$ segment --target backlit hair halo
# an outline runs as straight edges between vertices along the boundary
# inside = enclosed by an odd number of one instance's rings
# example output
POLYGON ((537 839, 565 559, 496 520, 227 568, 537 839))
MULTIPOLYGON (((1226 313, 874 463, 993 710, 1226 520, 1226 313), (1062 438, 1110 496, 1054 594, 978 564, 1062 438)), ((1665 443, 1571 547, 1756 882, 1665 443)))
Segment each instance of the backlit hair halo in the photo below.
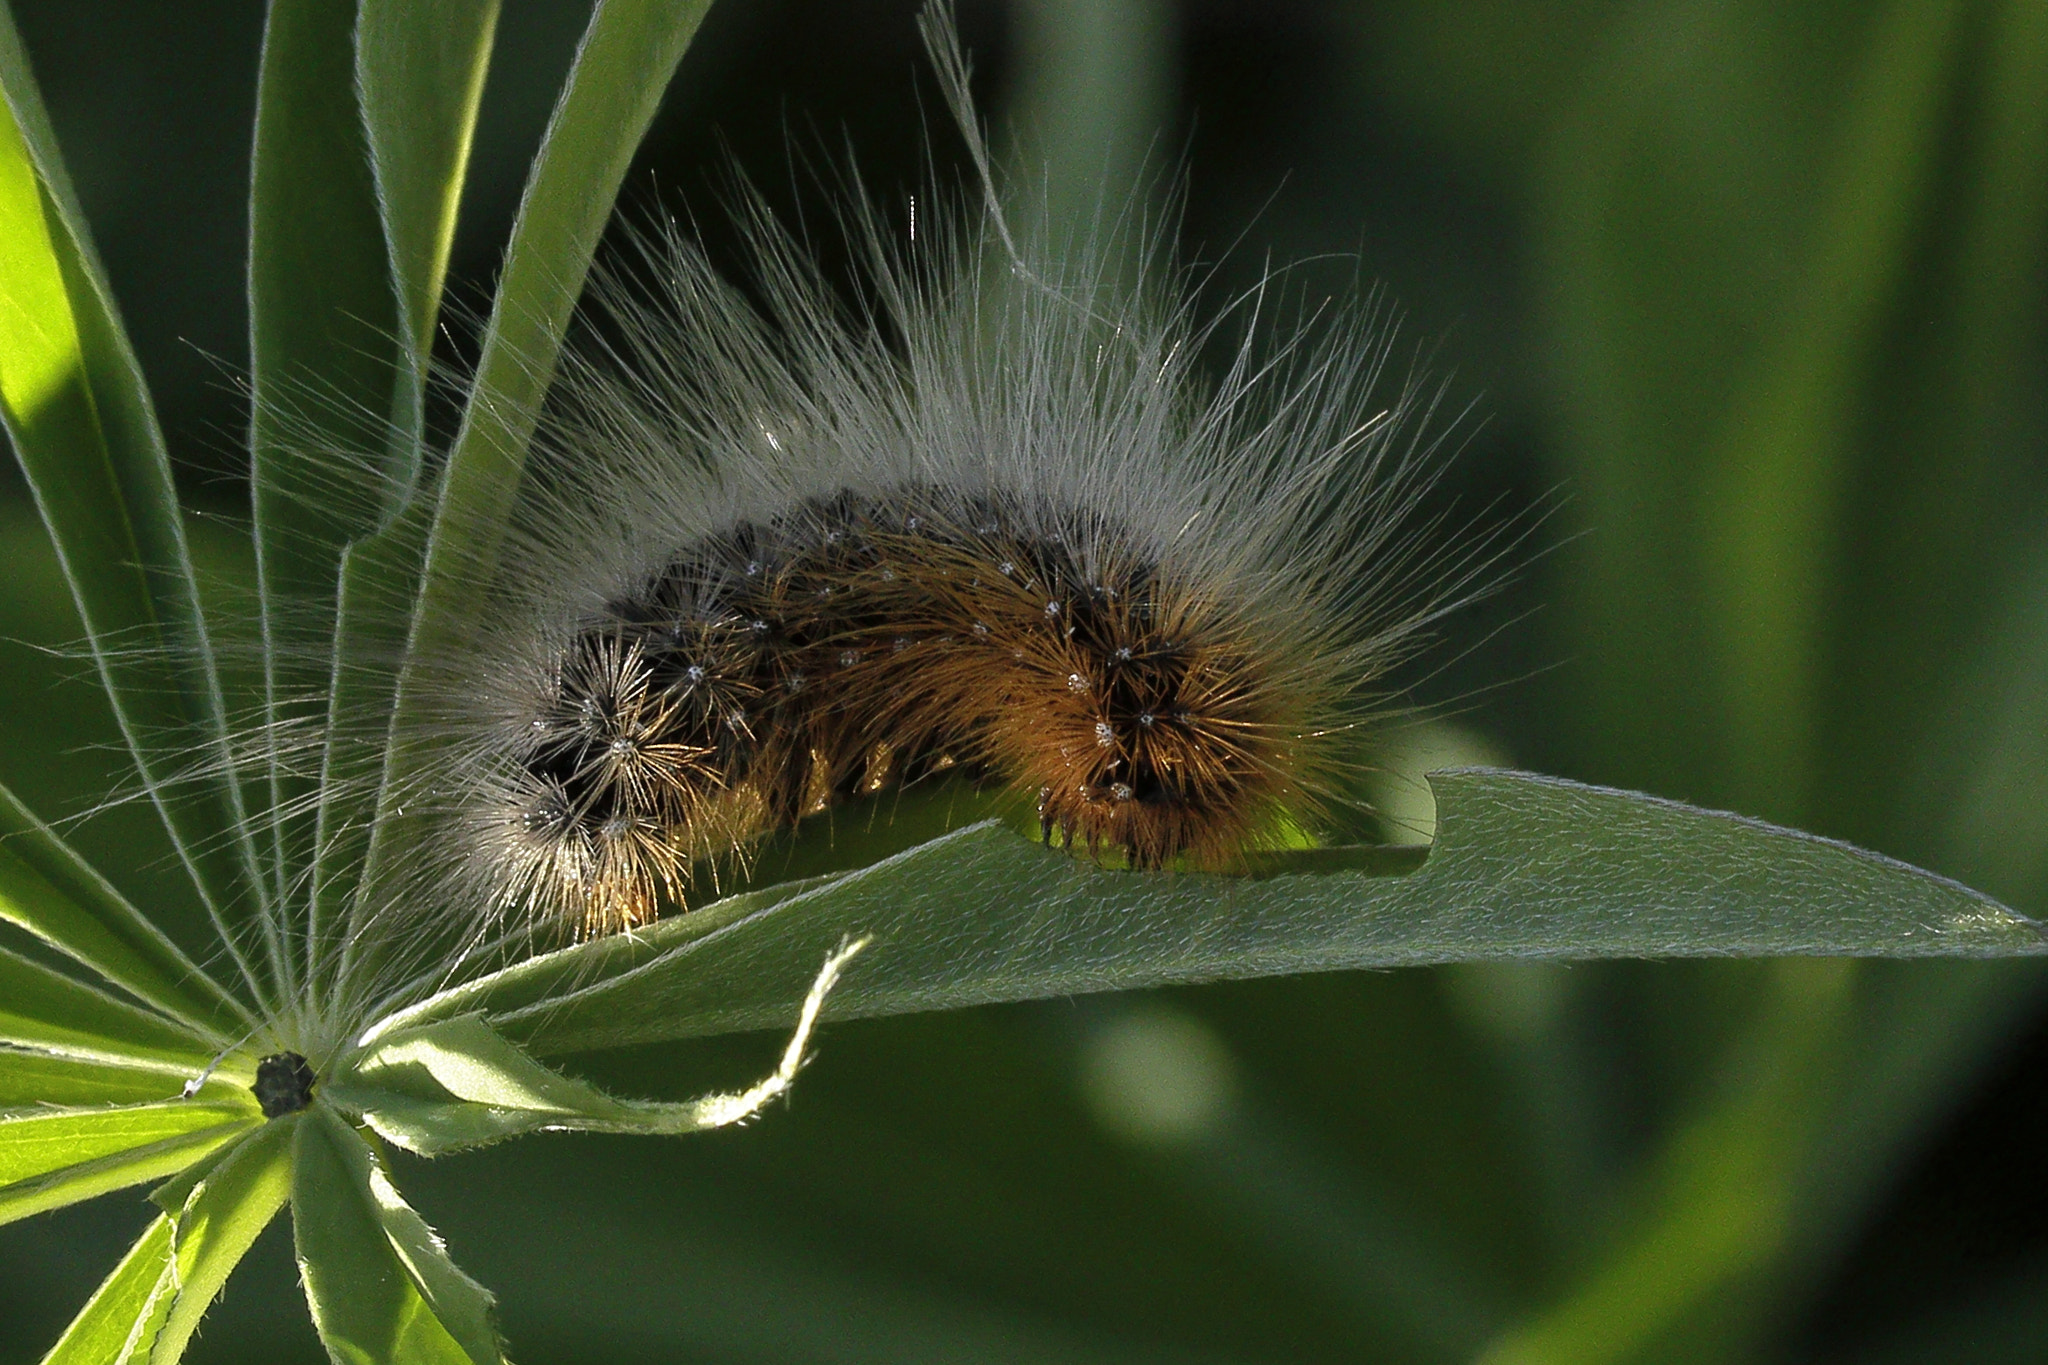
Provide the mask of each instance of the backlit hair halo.
POLYGON ((694 884, 835 801, 945 774, 1015 789, 1035 803, 1043 837, 1079 856, 1138 870, 1227 868, 1244 853, 1312 838, 1359 760, 1355 730, 1384 702, 1387 673, 1484 582, 1495 555, 1416 513, 1443 460, 1427 418, 1441 392, 1411 375, 1385 397, 1392 333, 1371 297, 1324 302, 1279 325, 1276 275, 1208 321, 1194 316, 1189 276, 1139 203, 1079 227, 1046 222, 991 170, 949 9, 935 5, 921 27, 979 180, 972 193, 899 231, 856 183, 841 193, 839 216, 862 280, 856 305, 755 195, 738 194, 745 288, 730 282, 674 227, 639 236, 637 269, 599 271, 585 306, 600 324, 567 354, 550 396, 508 551, 475 588, 480 619, 460 652, 412 664, 436 758, 411 806, 445 825, 414 874, 487 909, 492 922, 588 936, 629 928, 688 905, 694 884))

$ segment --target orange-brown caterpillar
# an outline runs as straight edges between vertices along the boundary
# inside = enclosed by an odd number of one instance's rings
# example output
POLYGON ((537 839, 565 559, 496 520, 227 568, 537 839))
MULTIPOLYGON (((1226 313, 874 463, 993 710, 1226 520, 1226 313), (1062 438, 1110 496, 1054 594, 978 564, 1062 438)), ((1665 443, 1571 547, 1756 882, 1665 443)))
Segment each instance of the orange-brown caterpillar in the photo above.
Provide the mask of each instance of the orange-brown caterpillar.
POLYGON ((966 102, 965 70, 941 17, 933 53, 988 188, 980 211, 926 212, 900 233, 857 191, 844 218, 867 278, 858 312, 756 200, 742 201, 752 265, 742 292, 677 232, 646 242, 642 277, 600 277, 596 328, 557 382, 512 567, 479 590, 485 624, 474 652, 439 666, 445 723, 457 737, 437 798, 452 805, 467 875, 502 913, 592 933, 633 926, 684 900, 693 876, 840 798, 952 770, 1035 797, 1044 831, 1077 854, 1144 869, 1221 866, 1285 829, 1313 828, 1347 761, 1349 734, 1431 622, 1468 594, 1488 558, 1413 514, 1438 464, 1419 420, 1431 397, 1410 384, 1389 402, 1376 392, 1390 337, 1370 305, 1304 299, 1302 320, 1274 325, 1268 285, 1224 312, 1243 330, 1216 374, 1197 363, 1219 324, 1197 322, 1159 235, 1129 227, 1012 235, 966 102))
POLYGON ((846 797, 955 767, 1035 792, 1043 831, 1093 855, 1116 851, 1133 867, 1155 870, 1179 858, 1215 866, 1245 846, 1257 821, 1279 803, 1305 801, 1314 740, 1302 721, 1335 716, 1329 685, 1290 664, 1286 641, 1227 602, 1175 580, 1096 512, 904 487, 880 498, 842 492, 685 548, 640 594, 613 602, 571 640, 534 707, 511 793, 509 852, 523 898, 557 902, 595 931, 640 922, 680 895, 690 867, 846 797))

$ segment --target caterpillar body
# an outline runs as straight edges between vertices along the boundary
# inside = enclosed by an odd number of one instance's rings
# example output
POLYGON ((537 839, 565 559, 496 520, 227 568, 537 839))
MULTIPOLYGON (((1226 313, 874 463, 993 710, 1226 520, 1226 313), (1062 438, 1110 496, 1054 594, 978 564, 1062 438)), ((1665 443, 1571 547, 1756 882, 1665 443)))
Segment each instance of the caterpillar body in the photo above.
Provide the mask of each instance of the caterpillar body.
POLYGON ((1172 867, 1223 869, 1244 852, 1315 829, 1358 755, 1354 732, 1384 695, 1386 674, 1483 578, 1493 557, 1414 513, 1441 465, 1425 417, 1440 392, 1410 378, 1390 402, 1378 395, 1392 337, 1371 302, 1319 303, 1277 325, 1274 279, 1203 323, 1161 233, 1124 218, 1096 231, 1012 233, 967 99, 965 66, 941 10, 926 36, 987 191, 899 235, 857 189, 843 217, 864 272, 863 305, 850 305, 757 199, 741 196, 750 267, 742 289, 676 230, 641 239, 643 269, 599 275, 590 300, 600 322, 568 357, 550 400, 514 552, 484 590, 491 608, 472 648, 437 668, 449 757, 437 781, 467 874, 498 913, 594 934, 630 927, 687 902, 694 881, 835 801, 946 773, 1014 788, 1034 801, 1047 842, 1142 873, 1172 867), (1238 330, 1214 379, 1197 360, 1227 322, 1238 330))
POLYGON ((954 768, 1034 790, 1043 833, 1095 855, 1114 850, 1135 868, 1156 869, 1184 855, 1206 865, 1245 845, 1251 821, 1302 787, 1293 722, 1329 708, 1310 677, 1274 664, 1286 646, 1222 602, 1161 571, 1156 556, 1092 512, 987 497, 963 500, 931 485, 805 500, 768 524, 743 523, 681 552, 638 594, 612 602, 566 646, 534 708, 521 758, 516 873, 524 897, 555 895, 553 885, 586 889, 585 921, 635 923, 680 889, 689 866, 845 797, 954 768))

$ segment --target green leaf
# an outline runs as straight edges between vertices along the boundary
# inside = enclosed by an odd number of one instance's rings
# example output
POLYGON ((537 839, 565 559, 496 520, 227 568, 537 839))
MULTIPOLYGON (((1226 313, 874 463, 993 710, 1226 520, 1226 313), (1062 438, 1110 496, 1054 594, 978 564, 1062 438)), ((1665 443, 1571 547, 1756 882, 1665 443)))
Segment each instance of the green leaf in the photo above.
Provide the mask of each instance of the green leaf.
POLYGON ((427 1365, 430 1361, 469 1365, 501 1359, 492 1315, 492 1296, 454 1266, 438 1236, 402 1199, 364 1138, 321 1104, 302 1118, 295 1142, 292 1202, 297 1257, 313 1320, 333 1360, 367 1365, 427 1365))
POLYGON ((166 1013, 187 1023, 217 1046, 229 1040, 219 1027, 228 1018, 238 1019, 237 1030, 253 1021, 253 1016, 188 959, 173 942, 4 788, 0 785, 0 916, 166 1013))
POLYGON ((2039 440, 2011 439, 2016 414, 2032 411, 2040 388, 2036 341, 2048 287, 2048 60, 2048 9, 2025 0, 2000 0, 1967 10, 1961 60, 1954 64, 1940 117, 1960 119, 1963 143, 1942 139, 1933 188, 1905 242, 1899 298, 1887 311, 1881 351, 1854 380, 1857 403, 1838 583, 1824 591, 1829 700, 1820 808, 1828 825, 1924 851, 1928 830, 1963 830, 1999 851, 1993 859, 1949 857, 1972 884, 2020 904, 2034 905, 2048 880, 2008 880, 2030 861, 2048 868, 2048 840, 2017 828, 2042 806, 2018 789, 1994 795, 1981 784, 1992 773, 2038 772, 2042 727, 2020 714, 2048 676, 2026 653, 2048 600, 2038 585, 2041 519, 2016 515, 2015 494, 2037 476, 2039 440), (1914 779, 1898 782, 1900 717, 1922 717, 1914 779), (1993 796, 1998 806, 1974 809, 1970 796, 1993 796))
MULTIPOLYGON (((2011 253, 1983 274, 1945 249, 1984 194, 2034 252, 2042 234, 2026 206, 2039 166, 1989 167, 2000 131, 1983 120, 2011 48, 1991 8, 1938 0, 1859 6, 1851 21, 1810 27, 1788 8, 1585 6, 1551 25, 1552 55, 1515 64, 1547 72, 1531 86, 1493 82, 1511 104, 1550 84, 1562 107, 1524 109, 1522 131, 1503 144, 1529 176, 1530 234, 1564 469, 1588 535, 1556 581, 1575 684, 1554 710, 1578 764, 1634 785, 1691 792, 1791 821, 1819 821, 1904 842, 1929 816, 1899 821, 1918 784, 1899 781, 1899 720, 1944 707, 1957 651, 1975 641, 2017 488, 2025 486, 2024 446, 2000 435, 2039 384, 2022 360, 2039 313, 2037 274, 2011 253), (1968 310, 1981 279, 1999 294, 2014 323, 1968 310)), ((1465 49, 1519 54, 1517 30, 1492 31, 1478 18, 1465 49)))
MULTIPOLYGON (((412 497, 423 439, 425 378, 465 173, 499 9, 497 0, 432 0, 428 3, 363 0, 356 18, 356 84, 376 187, 403 352, 388 434, 386 503, 405 508, 382 530, 349 546, 341 555, 329 711, 331 722, 319 807, 309 950, 325 956, 322 926, 333 922, 354 888, 367 851, 378 776, 432 510, 412 497)), ((308 976, 324 977, 332 963, 308 962, 308 976)))
POLYGON ((133 1066, 149 1066, 186 1076, 199 1074, 215 1050, 192 1030, 6 950, 0 948, 0 1043, 88 1059, 100 1059, 133 1066))
MULTIPOLYGON (((406 496, 416 461, 415 436, 403 428, 417 404, 415 370, 394 291, 378 191, 355 84, 356 0, 273 0, 265 26, 253 149, 248 277, 251 362, 251 484, 270 724, 317 724, 334 681, 332 664, 342 552, 351 541, 374 532, 406 496)), ((316 848, 320 784, 310 775, 289 773, 274 757, 270 774, 272 809, 292 813, 275 824, 272 874, 276 899, 284 903, 316 848)), ((273 969, 287 991, 295 991, 301 964, 272 926, 273 969)))
MULTIPOLYGON (((1974 883, 2017 899, 2048 887, 2048 538, 2033 518, 2010 587, 2000 594, 1974 592, 1986 569, 1981 556, 1955 551, 2006 533, 2013 480, 1988 478, 1973 467, 1998 459, 2031 468, 2029 444, 2003 439, 2016 404, 2030 402, 2038 380, 2030 360, 2048 268, 2048 239, 2038 230, 2048 207, 2048 9, 2021 0, 1999 4, 1987 43, 1985 167, 1974 179, 1966 258, 1970 263, 1954 291, 1947 370, 1932 377, 1927 425, 1940 431, 1952 457, 1912 465, 1924 484, 1899 492, 1915 519, 1954 533, 1905 537, 1899 547, 1916 552, 1906 569, 1888 578, 1915 594, 1947 581, 1925 598, 1927 612, 1945 625, 1954 621, 1956 595, 1983 596, 1988 607, 1975 662, 1962 665, 1944 638, 1923 653, 1954 691, 1952 706, 1971 724, 1961 743, 1950 746, 1968 771, 1961 800, 1931 783, 1930 800, 1942 803, 1923 818, 1947 826, 1949 844, 1974 883), (1929 492, 1951 493, 1959 462, 1969 485, 1983 490, 1959 512, 1934 522, 1943 504, 1929 492)), ((1903 712, 1897 704, 1870 708, 1886 720, 1903 712)))
POLYGON ((409 1150, 431 1156, 540 1129, 667 1135, 691 1133, 742 1121, 789 1088, 804 1059, 804 1051, 822 1006, 846 965, 866 944, 858 941, 839 945, 826 957, 793 1015, 795 1027, 776 1071, 744 1092, 713 1094, 682 1103, 624 1102, 546 1068, 499 1036, 480 1015, 465 1015, 401 1032, 349 1062, 324 1089, 329 1103, 362 1116, 372 1129, 409 1150))
POLYGON ((419 633, 424 642, 459 638, 468 603, 460 598, 476 572, 489 569, 520 483, 525 456, 542 397, 552 378, 561 340, 624 174, 711 0, 599 0, 531 174, 511 238, 470 403, 451 456, 429 558, 419 633))
POLYGON ((216 1161, 203 1180, 193 1188, 173 1222, 172 1257, 166 1272, 171 1276, 173 1299, 148 1356, 153 1365, 176 1365, 204 1313, 257 1236, 285 1204, 290 1194, 292 1136, 300 1115, 291 1115, 262 1124, 216 1161))
POLYGON ((433 512, 429 501, 418 497, 382 531, 351 544, 342 554, 334 652, 335 670, 328 705, 332 720, 322 776, 307 948, 307 974, 317 994, 329 990, 342 950, 327 927, 337 923, 358 886, 371 841, 379 775, 388 749, 391 713, 412 616, 410 611, 433 512))
POLYGON ((1898 1172, 1934 1139, 1951 1115, 1989 1080, 2012 1039, 2038 1014, 2048 977, 2040 960, 1865 963, 1857 979, 1855 1012, 1841 1033, 1833 1084, 1808 1087, 1796 1100, 1808 1110, 1813 1139, 1803 1156, 1786 1252, 1769 1273, 1780 1294, 1795 1284, 1817 1292, 1867 1230, 1873 1209, 1892 1191, 1898 1172))
MULTIPOLYGON (((554 953, 528 958, 516 967, 470 982, 470 987, 480 988, 489 980, 492 1001, 529 1001, 571 979, 580 985, 633 971, 676 946, 674 940, 642 931, 590 940, 574 948, 575 960, 554 953)), ((701 927, 730 923, 836 881, 842 872, 800 877, 793 881, 731 895, 671 922, 690 921, 701 927)), ((416 1003, 386 1015, 362 1034, 364 1042, 387 1036, 400 1027, 466 1012, 469 987, 459 987, 421 1002, 416 991, 401 989, 394 997, 416 1003)))
POLYGON ((872 935, 875 945, 832 998, 830 1016, 839 1019, 1180 982, 1459 961, 1558 958, 1787 955, 1986 956, 2048 952, 2041 927, 1965 886, 1840 843, 1674 802, 1524 773, 1471 769, 1432 774, 1439 809, 1436 843, 1420 869, 1400 876, 1352 870, 1242 878, 1109 872, 1039 846, 994 823, 975 826, 767 906, 715 904, 624 940, 599 940, 527 961, 401 1012, 369 1035, 437 1017, 482 1010, 505 1037, 543 1055, 771 1026, 794 1015, 816 962, 846 935, 872 935))
MULTIPOLYGON (((444 475, 412 632, 411 659, 447 659, 466 637, 470 585, 492 569, 522 477, 526 452, 571 313, 631 158, 711 0, 599 0, 531 172, 512 233, 471 396, 444 475)), ((380 840, 394 838, 399 822, 388 818, 411 783, 419 756, 410 746, 394 743, 387 769, 380 840)), ((408 691, 401 682, 396 733, 410 734, 408 691)), ((366 875, 374 880, 391 855, 381 842, 372 851, 366 875)))
POLYGON ((44 1365, 125 1365, 129 1362, 175 1365, 199 1320, 237 1262, 289 1195, 291 1139, 298 1115, 264 1123, 223 1154, 214 1152, 204 1180, 193 1185, 176 1213, 157 1218, 87 1304, 44 1360, 44 1365))
POLYGON ((125 1365, 146 1360, 174 1297, 175 1279, 172 1270, 172 1219, 163 1215, 152 1222, 127 1255, 93 1295, 43 1361, 43 1365, 125 1365))
POLYGON ((227 934, 223 908, 235 902, 251 867, 240 818, 239 794, 224 774, 185 778, 195 754, 224 756, 224 709, 161 433, 72 190, 12 19, 0 10, 0 84, 11 116, 0 121, 0 411, 85 625, 106 692, 138 770, 220 934, 227 934))
POLYGON ((480 1016, 471 1014, 409 1030, 390 1039, 336 1076, 322 1089, 326 1102, 363 1117, 380 1135, 410 1151, 430 1156, 549 1127, 573 1126, 578 1119, 601 1121, 628 1117, 629 1109, 592 1087, 545 1068, 500 1038, 480 1016))
POLYGON ((500 9, 498 0, 362 0, 356 24, 356 80, 401 317, 401 335, 421 369, 429 352, 454 234, 464 178, 500 9))
MULTIPOLYGON (((258 567, 266 605, 266 631, 273 655, 300 638, 324 649, 330 640, 340 552, 349 541, 377 529, 404 495, 390 486, 385 460, 402 372, 410 371, 408 334, 401 331, 379 194, 357 91, 356 0, 274 0, 265 26, 253 154, 249 269, 252 407, 251 454, 258 567)), ((325 690, 325 671, 301 660, 325 690)))
MULTIPOLYGON (((179 1075, 159 1066, 132 1066, 0 1046, 0 1110, 32 1108, 41 1105, 76 1107, 145 1103, 182 1097, 185 1083, 197 1072, 179 1075)), ((192 1097, 210 1103, 246 1086, 249 1077, 231 1074, 225 1068, 216 1072, 192 1097)))
POLYGON ((0 1115, 0 1224, 174 1173, 262 1120, 253 1102, 205 1102, 178 1100, 110 1108, 73 1108, 0 1115))

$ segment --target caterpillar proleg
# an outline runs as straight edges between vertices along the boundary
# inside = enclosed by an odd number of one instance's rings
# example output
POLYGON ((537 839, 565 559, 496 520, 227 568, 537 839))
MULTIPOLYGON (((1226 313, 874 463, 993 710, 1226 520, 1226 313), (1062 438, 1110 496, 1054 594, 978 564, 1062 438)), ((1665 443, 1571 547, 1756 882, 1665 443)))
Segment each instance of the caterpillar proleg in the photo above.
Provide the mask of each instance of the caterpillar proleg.
POLYGON ((836 801, 949 772, 1024 793, 1048 842, 1143 875, 1168 868, 1225 869, 1244 852, 1299 838, 1322 823, 1389 673, 1487 573, 1484 547, 1444 548, 1416 505, 1442 465, 1429 417, 1441 391, 1412 376, 1383 395, 1394 340, 1372 298, 1286 305, 1280 276, 1204 321, 1162 229, 1112 204, 1097 224, 1012 231, 1033 217, 989 167, 949 14, 926 15, 926 41, 981 180, 958 204, 920 202, 914 231, 897 228, 856 183, 840 216, 863 275, 858 305, 825 279, 801 239, 743 193, 747 274, 731 282, 677 229, 642 236, 639 268, 599 275, 591 296, 596 325, 557 378, 509 566, 481 589, 485 618, 472 651, 433 670, 448 756, 438 783, 473 892, 501 913, 592 935, 637 925, 689 901, 695 880, 836 801))

